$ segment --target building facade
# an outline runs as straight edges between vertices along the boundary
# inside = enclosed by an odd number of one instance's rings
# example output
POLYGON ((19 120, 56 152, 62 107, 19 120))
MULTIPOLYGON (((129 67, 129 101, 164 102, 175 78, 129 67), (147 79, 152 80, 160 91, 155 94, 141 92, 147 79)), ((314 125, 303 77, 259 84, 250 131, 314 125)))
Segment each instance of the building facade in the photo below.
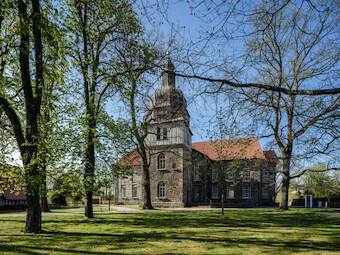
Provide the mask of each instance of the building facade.
MULTIPOLYGON (((275 152, 263 152, 257 138, 250 138, 192 143, 191 139, 192 135, 190 128, 190 116, 187 110, 187 103, 182 91, 176 88, 174 66, 168 57, 162 67, 161 82, 161 87, 156 90, 150 101, 150 110, 145 119, 148 124, 148 135, 145 141, 149 156, 150 185, 152 205, 156 207, 182 207, 197 204, 213 204, 218 205, 224 196, 226 206, 249 206, 272 205, 275 194, 276 158, 275 152)), ((115 191, 116 202, 120 204, 140 204, 142 195, 141 160, 134 150, 117 164, 128 166, 130 174, 121 177, 116 180, 115 191)))

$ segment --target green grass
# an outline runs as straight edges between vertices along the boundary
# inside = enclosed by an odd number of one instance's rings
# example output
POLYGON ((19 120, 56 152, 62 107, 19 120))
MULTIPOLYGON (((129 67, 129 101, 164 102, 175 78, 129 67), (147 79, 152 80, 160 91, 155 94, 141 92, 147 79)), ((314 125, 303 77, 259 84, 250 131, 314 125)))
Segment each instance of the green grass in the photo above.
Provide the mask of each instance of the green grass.
POLYGON ((87 220, 82 215, 60 216, 43 216, 43 226, 45 232, 40 234, 24 234, 25 217, 0 218, 0 254, 253 254, 257 253, 276 254, 340 254, 340 218, 331 217, 318 214, 313 210, 303 209, 293 209, 287 212, 283 212, 272 209, 243 209, 241 210, 227 210, 224 222, 220 222, 220 211, 170 212, 156 212, 132 214, 116 214, 96 215, 95 219, 87 220))
MULTIPOLYGON (((50 208, 51 212, 68 213, 68 212, 72 213, 73 212, 84 212, 84 206, 82 205, 78 206, 71 206, 55 208, 50 208)), ((109 210, 108 206, 104 205, 99 205, 95 204, 94 206, 93 204, 93 210, 94 212, 109 211, 109 210)), ((113 211, 112 207, 111 209, 110 207, 110 211, 113 211)))
MULTIPOLYGON (((66 206, 55 208, 50 208, 51 212, 67 213, 70 212, 70 213, 75 212, 84 212, 84 206, 82 205, 78 205, 80 206, 66 206)), ((6 214, 10 213, 11 215, 12 213, 19 214, 25 214, 27 210, 23 209, 18 209, 20 210, 0 210, 0 214, 6 214)), ((93 211, 96 212, 100 212, 109 211, 109 210, 108 206, 104 205, 99 205, 95 204, 94 206, 93 204, 93 211)), ((110 211, 114 211, 111 206, 110 211)))
POLYGON ((136 209, 140 209, 142 208, 138 205, 113 205, 115 206, 127 208, 136 209))

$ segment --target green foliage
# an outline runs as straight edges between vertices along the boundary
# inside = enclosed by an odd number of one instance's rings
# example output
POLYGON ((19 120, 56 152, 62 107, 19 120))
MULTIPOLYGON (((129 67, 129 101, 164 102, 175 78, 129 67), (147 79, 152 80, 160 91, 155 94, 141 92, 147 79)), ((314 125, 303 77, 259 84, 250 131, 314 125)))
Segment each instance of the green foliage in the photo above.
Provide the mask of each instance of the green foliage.
POLYGON ((306 194, 312 194, 318 198, 325 198, 323 197, 330 198, 331 196, 340 195, 340 186, 339 171, 321 171, 328 168, 325 163, 320 163, 315 165, 309 168, 314 171, 309 171, 304 175, 303 179, 305 191, 306 194), (320 170, 319 172, 316 170, 320 170))

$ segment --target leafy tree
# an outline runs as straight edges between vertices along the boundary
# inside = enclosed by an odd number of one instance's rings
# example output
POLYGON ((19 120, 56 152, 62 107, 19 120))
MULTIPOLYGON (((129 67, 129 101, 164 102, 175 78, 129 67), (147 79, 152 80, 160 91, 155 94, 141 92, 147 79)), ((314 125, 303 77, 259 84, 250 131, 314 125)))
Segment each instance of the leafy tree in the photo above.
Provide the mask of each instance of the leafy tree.
POLYGON ((138 42, 135 41, 124 50, 125 59, 124 57, 123 67, 127 70, 139 70, 137 71, 132 71, 125 75, 126 85, 121 90, 121 94, 124 102, 126 102, 129 108, 130 118, 130 131, 134 139, 137 151, 142 160, 142 175, 143 179, 142 184, 143 186, 142 209, 154 209, 151 203, 150 182, 150 174, 149 170, 150 164, 150 158, 151 154, 147 147, 145 140, 148 134, 148 122, 146 117, 143 121, 140 121, 141 117, 141 108, 137 103, 137 99, 140 94, 142 94, 143 84, 145 85, 145 81, 142 80, 145 73, 154 67, 152 59, 155 59, 155 51, 147 45, 138 46, 138 42))
POLYGON ((316 197, 321 198, 326 197, 330 203, 330 198, 338 193, 339 193, 339 185, 340 185, 339 181, 334 173, 333 174, 329 171, 322 171, 327 168, 326 164, 320 163, 311 167, 307 173, 303 176, 303 180, 305 192, 309 194, 313 194, 316 197))
POLYGON ((126 1, 115 1, 73 0, 65 1, 67 5, 65 23, 65 27, 68 32, 69 53, 73 60, 73 64, 81 79, 82 89, 85 111, 83 114, 83 121, 85 141, 84 172, 85 202, 85 216, 89 218, 93 218, 92 196, 95 179, 95 148, 98 126, 98 118, 105 110, 105 100, 114 95, 116 87, 119 82, 118 78, 121 73, 119 73, 116 63, 117 54, 115 45, 122 43, 122 37, 127 36, 137 27, 138 21, 130 3, 126 1))
MULTIPOLYGON (((10 122, 22 158, 25 171, 25 185, 27 197, 27 205, 26 232, 37 232, 41 231, 41 215, 39 199, 39 185, 41 180, 39 170, 38 148, 39 132, 38 118, 40 114, 41 106, 41 99, 44 86, 42 35, 41 34, 41 23, 42 17, 39 0, 32 0, 31 5, 31 15, 32 19, 29 18, 28 5, 25 1, 18 0, 17 5, 19 17, 18 28, 18 37, 20 38, 19 53, 20 80, 21 84, 17 88, 17 92, 23 93, 25 101, 25 110, 24 114, 13 107, 12 98, 8 88, 15 87, 8 83, 10 78, 4 79, 4 71, 1 77, 0 105, 10 122), (34 85, 32 83, 31 64, 30 55, 32 46, 30 39, 32 31, 33 36, 34 62, 35 66, 34 85)), ((7 24, 2 22, 8 17, 6 11, 2 11, 8 6, 10 10, 14 10, 14 1, 6 1, 1 3, 1 24, 7 24)), ((6 37, 6 33, 2 30, 0 35, 6 37)), ((9 27, 1 28, 6 30, 9 27)), ((2 66, 3 70, 7 67, 2 66)), ((6 58, 2 58, 5 62, 6 58)))

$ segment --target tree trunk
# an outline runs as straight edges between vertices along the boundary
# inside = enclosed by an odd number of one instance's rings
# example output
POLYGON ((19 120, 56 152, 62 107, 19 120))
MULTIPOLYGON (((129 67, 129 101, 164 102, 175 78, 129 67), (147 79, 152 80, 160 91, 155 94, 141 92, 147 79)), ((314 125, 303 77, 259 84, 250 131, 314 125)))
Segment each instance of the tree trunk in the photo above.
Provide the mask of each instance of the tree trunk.
POLYGON ((222 212, 221 219, 224 220, 224 193, 222 190, 221 198, 221 202, 222 212))
POLYGON ((281 194, 281 196, 279 208, 281 210, 288 210, 288 196, 289 192, 290 176, 289 171, 290 173, 290 158, 284 158, 283 161, 282 181, 281 194))
POLYGON ((150 185, 150 178, 149 167, 146 160, 146 156, 144 161, 143 159, 143 181, 142 204, 142 209, 154 209, 151 202, 150 185))
POLYGON ((41 212, 51 212, 48 205, 48 201, 46 196, 42 196, 40 199, 41 208, 41 212))
POLYGON ((85 160, 85 173, 84 177, 85 197, 85 217, 90 218, 94 218, 93 211, 92 197, 93 193, 94 177, 95 159, 95 155, 94 136, 95 125, 94 122, 94 116, 91 116, 89 122, 87 140, 86 148, 85 155, 86 153, 85 160))
MULTIPOLYGON (((49 206, 48 205, 47 194, 46 177, 46 155, 44 155, 43 158, 43 163, 41 168, 41 172, 42 178, 41 180, 42 182, 40 194, 41 195, 40 200, 41 212, 50 212, 49 206)), ((43 153, 45 153, 44 151, 43 153)))
POLYGON ((33 195, 26 195, 27 199, 27 208, 26 223, 25 232, 28 233, 37 233, 41 232, 41 214, 39 198, 39 190, 35 190, 33 195))
POLYGON ((88 190, 87 192, 86 190, 85 199, 85 217, 90 218, 94 218, 93 211, 93 207, 92 198, 93 192, 88 190))

